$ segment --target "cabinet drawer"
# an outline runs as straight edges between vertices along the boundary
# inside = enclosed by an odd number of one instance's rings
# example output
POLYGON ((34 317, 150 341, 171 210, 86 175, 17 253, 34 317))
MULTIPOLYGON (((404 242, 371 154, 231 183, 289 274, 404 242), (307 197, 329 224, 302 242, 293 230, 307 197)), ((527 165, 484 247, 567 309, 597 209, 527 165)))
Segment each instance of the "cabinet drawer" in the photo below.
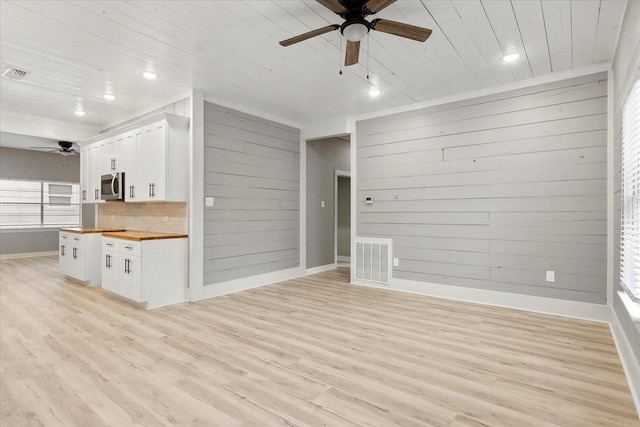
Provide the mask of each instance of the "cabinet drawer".
POLYGON ((120 240, 120 253, 125 254, 136 256, 142 256, 142 249, 141 251, 142 246, 141 242, 132 241, 126 240, 120 240))
POLYGON ((116 252, 116 253, 120 251, 120 247, 121 241, 117 239, 103 237, 102 240, 102 251, 105 252, 105 251, 110 252, 116 252))

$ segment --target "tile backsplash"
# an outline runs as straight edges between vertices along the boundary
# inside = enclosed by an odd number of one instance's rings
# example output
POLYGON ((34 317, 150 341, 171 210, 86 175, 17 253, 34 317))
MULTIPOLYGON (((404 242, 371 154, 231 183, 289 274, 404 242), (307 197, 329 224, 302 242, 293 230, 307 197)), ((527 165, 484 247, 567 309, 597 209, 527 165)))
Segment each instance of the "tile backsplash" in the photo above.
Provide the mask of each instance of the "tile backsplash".
POLYGON ((128 230, 161 232, 178 233, 188 233, 187 203, 181 202, 167 202, 139 203, 107 202, 98 206, 98 222, 97 226, 101 228, 122 228, 128 230))

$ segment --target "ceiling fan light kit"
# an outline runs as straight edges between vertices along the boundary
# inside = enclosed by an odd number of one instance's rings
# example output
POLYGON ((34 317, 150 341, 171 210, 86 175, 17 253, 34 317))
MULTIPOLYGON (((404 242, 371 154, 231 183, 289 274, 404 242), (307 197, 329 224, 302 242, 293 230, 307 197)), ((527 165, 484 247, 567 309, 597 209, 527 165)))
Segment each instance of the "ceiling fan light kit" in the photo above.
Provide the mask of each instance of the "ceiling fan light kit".
POLYGON ((361 41, 364 37, 368 34, 370 25, 367 21, 363 20, 365 22, 355 22, 349 23, 345 22, 342 27, 341 31, 343 35, 348 41, 357 42, 361 41))
POLYGON ((341 33, 347 40, 347 46, 345 54, 345 67, 358 63, 360 47, 360 41, 372 30, 423 42, 431 35, 432 30, 399 22, 382 19, 375 19, 369 22, 365 18, 369 15, 376 14, 397 0, 315 0, 320 4, 340 16, 345 22, 340 25, 335 24, 324 27, 281 41, 280 45, 285 47, 320 35, 340 29, 341 33))

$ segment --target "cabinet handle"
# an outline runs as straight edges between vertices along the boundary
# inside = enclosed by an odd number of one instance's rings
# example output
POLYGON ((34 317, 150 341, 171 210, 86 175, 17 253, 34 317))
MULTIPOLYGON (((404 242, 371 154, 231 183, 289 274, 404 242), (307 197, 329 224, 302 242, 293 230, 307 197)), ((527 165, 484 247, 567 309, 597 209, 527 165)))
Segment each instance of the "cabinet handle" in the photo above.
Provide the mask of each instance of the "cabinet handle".
POLYGON ((130 273, 130 261, 129 259, 125 259, 125 273, 128 274, 130 273))
POLYGON ((67 236, 61 236, 61 238, 66 240, 67 238, 67 236))
POLYGON ((105 260, 105 267, 107 268, 111 268, 111 264, 110 260, 111 256, 110 255, 106 255, 105 260))
POLYGON ((73 259, 77 259, 77 248, 74 247, 73 250, 73 259))
POLYGON ((87 200, 87 192, 88 191, 84 190, 82 192, 82 200, 87 200))
POLYGON ((113 243, 106 243, 106 247, 107 246, 113 247, 113 243))
POLYGON ((152 185, 153 184, 149 183, 149 197, 153 196, 152 195, 152 185))
POLYGON ((64 256, 65 256, 65 246, 63 245, 61 245, 61 255, 64 256))
POLYGON ((111 160, 111 169, 112 171, 116 169, 116 160, 117 159, 113 158, 111 160))
POLYGON ((135 198, 135 185, 133 185, 131 186, 132 190, 132 194, 131 198, 135 198))
POLYGON ((155 183, 153 183, 151 184, 152 188, 152 197, 155 197, 156 196, 155 187, 155 183))
POLYGON ((99 189, 95 189, 95 200, 98 200, 99 198, 99 189))
POLYGON ((72 240, 79 241, 79 238, 75 238, 72 240))
POLYGON ((129 249, 131 250, 134 248, 131 246, 124 246, 125 249, 129 249))

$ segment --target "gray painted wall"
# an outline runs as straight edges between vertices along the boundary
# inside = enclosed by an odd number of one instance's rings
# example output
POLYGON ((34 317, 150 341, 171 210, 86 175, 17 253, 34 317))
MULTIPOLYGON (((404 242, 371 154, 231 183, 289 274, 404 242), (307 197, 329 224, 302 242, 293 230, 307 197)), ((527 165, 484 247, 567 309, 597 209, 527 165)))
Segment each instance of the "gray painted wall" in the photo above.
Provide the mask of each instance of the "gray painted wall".
POLYGON ((350 177, 338 177, 338 196, 337 219, 338 228, 337 239, 337 254, 340 256, 350 257, 350 211, 350 177))
POLYGON ((306 203, 307 207, 306 266, 312 268, 334 263, 334 219, 335 205, 334 201, 335 195, 334 189, 335 185, 335 170, 350 171, 350 142, 337 138, 329 138, 307 142, 307 199, 306 203), (322 201, 326 202, 324 208, 320 207, 322 201))
MULTIPOLYGON (((0 147, 0 178, 46 180, 69 182, 79 182, 80 176, 80 167, 79 156, 66 157, 55 154, 38 152, 31 150, 24 150, 4 147, 0 147)), ((38 230, 0 230, 0 254, 9 254, 52 251, 57 251, 58 245, 58 230, 36 229, 38 230)), ((34 138, 34 145, 38 145, 39 138, 34 138)))
POLYGON ((204 220, 204 284, 212 286, 216 283, 277 271, 299 266, 299 201, 300 179, 299 164, 300 130, 205 102, 205 149, 204 170, 205 196, 214 196, 214 207, 205 207, 204 220))
POLYGON ((640 364, 640 332, 638 328, 633 322, 617 293, 621 290, 620 279, 621 206, 621 155, 622 151, 621 136, 622 114, 625 100, 632 85, 640 75, 640 35, 637 24, 640 20, 640 2, 629 2, 626 11, 619 38, 616 54, 613 61, 614 81, 614 195, 614 256, 613 279, 614 296, 613 307, 625 333, 635 353, 636 359, 640 364))
POLYGON ((363 236, 391 237, 394 243, 394 255, 400 258, 400 266, 393 269, 395 278, 605 304, 606 295, 607 141, 607 90, 606 73, 563 81, 365 121, 357 123, 357 235, 363 236), (545 282, 545 270, 555 270, 556 283, 545 282), (374 195, 374 205, 364 206, 365 195, 374 195))

